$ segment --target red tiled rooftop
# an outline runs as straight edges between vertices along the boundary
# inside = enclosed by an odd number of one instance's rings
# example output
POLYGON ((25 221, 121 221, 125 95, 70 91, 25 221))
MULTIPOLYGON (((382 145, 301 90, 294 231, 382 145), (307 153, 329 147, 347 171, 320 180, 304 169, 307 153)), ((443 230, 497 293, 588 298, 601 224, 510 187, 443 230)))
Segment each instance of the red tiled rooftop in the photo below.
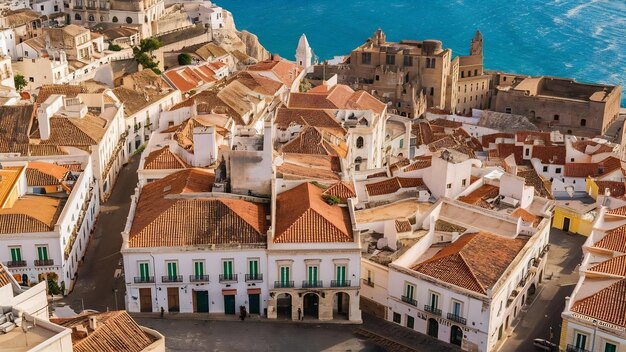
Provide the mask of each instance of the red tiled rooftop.
POLYGON ((613 324, 622 327, 626 327, 626 279, 622 279, 618 281, 592 295, 577 301, 572 306, 571 311, 577 313, 605 322, 613 324))

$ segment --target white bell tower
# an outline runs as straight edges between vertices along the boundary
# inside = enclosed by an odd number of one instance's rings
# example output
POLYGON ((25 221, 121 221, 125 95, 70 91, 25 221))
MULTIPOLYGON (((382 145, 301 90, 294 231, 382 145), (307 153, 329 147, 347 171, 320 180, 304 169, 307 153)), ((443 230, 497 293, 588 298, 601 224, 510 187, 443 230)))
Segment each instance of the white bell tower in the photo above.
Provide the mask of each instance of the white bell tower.
POLYGON ((307 39, 305 34, 301 34, 303 35, 300 37, 296 51, 296 63, 301 66, 307 71, 312 65, 312 60, 313 56, 311 47, 310 47, 307 39))

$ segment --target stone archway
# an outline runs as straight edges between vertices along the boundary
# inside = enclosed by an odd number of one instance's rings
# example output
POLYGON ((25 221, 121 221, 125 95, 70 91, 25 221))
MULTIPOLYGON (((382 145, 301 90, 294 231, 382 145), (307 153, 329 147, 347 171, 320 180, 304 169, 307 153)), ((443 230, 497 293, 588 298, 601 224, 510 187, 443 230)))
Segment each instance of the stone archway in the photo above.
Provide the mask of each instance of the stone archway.
POLYGON ((342 320, 349 320, 350 318, 349 311, 350 313, 350 297, 348 293, 342 292, 336 292, 333 297, 333 319, 342 320))
POLYGON ((315 293, 309 292, 304 295, 303 300, 303 314, 304 318, 319 319, 319 304, 320 300, 319 296, 315 293))
POLYGON ((427 334, 432 337, 438 338, 438 332, 439 324, 436 319, 432 318, 430 318, 429 320, 428 318, 428 323, 427 334))
POLYGON ((277 295, 276 304, 277 318, 282 319, 287 319, 292 320, 292 296, 288 293, 282 293, 277 295))

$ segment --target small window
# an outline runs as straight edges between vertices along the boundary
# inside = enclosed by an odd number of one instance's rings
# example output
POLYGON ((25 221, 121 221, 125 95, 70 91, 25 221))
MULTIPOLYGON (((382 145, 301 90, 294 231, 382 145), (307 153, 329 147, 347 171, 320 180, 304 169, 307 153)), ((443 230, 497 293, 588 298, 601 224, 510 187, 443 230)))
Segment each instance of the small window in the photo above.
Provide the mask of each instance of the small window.
POLYGON ((554 117, 554 121, 559 121, 559 117, 561 117, 557 114, 555 114, 554 117))
POLYGON ((32 82, 34 82, 34 77, 29 77, 29 81, 32 82))
POLYGON ((573 162, 576 160, 573 158, 570 159, 572 163, 573 162))
POLYGON ((362 53, 361 57, 362 63, 363 64, 371 64, 371 53, 362 53))
POLYGON ((389 65, 395 65, 395 55, 391 54, 387 54, 386 57, 386 64, 389 65))
POLYGON ((118 19, 115 15, 112 19, 113 24, 114 23, 117 23, 118 21, 118 19))
POLYGON ((528 148, 526 149, 525 150, 525 156, 529 156, 530 154, 530 149, 528 148))
POLYGON ((364 140, 363 137, 359 136, 356 141, 356 147, 360 149, 361 148, 362 148, 364 144, 364 140))
POLYGON ((581 119, 580 122, 580 126, 584 127, 585 125, 586 127, 586 119, 581 119))
POLYGON ((430 90, 430 96, 433 96, 434 94, 434 87, 431 87, 430 90))
POLYGON ((403 65, 406 66, 412 66, 413 60, 412 56, 404 56, 403 59, 403 65))
POLYGON ((380 78, 379 75, 375 75, 375 80, 378 81, 379 81, 380 78))
POLYGON ((543 172, 548 172, 548 166, 543 166, 543 172))
POLYGON ((394 312, 393 315, 393 322, 399 324, 401 324, 401 315, 398 313, 394 312))
POLYGON ((434 57, 431 61, 431 68, 435 68, 436 64, 436 60, 434 57))
POLYGON ((89 15, 88 20, 88 21, 92 22, 96 20, 95 19, 93 15, 89 15))
POLYGON ((451 189, 452 185, 451 183, 448 183, 446 187, 447 189, 451 189))
POLYGON ((474 76, 477 76, 478 75, 477 71, 478 72, 476 68, 474 71, 474 76))
POLYGON ((467 183, 467 179, 463 179, 462 182, 462 186, 465 187, 467 183))
POLYGON ((505 82, 507 81, 507 77, 505 75, 503 78, 504 83, 505 82))
POLYGON ((75 19, 76 21, 80 21, 82 19, 80 15, 81 14, 76 13, 78 14, 75 14, 75 19))
POLYGON ((561 168, 556 168, 555 171, 555 173, 560 174, 561 172, 561 168))
POLYGON ((133 23, 133 21, 131 17, 127 17, 126 19, 126 23, 131 24, 133 23))
POLYGON ((508 107, 505 108, 505 113, 510 114, 512 113, 512 108, 508 107))

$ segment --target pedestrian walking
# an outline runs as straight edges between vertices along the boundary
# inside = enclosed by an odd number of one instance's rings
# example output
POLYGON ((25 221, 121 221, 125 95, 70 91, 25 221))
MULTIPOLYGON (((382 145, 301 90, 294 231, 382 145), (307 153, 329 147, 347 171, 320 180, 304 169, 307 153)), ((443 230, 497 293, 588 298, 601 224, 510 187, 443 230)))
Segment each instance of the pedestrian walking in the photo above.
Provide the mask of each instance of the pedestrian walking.
POLYGON ((301 317, 302 313, 301 308, 298 308, 297 312, 298 316, 298 320, 301 320, 301 317))
POLYGON ((160 318, 163 319, 164 317, 164 309, 162 306, 160 309, 160 318))
POLYGON ((244 306, 240 306, 240 312, 239 317, 240 315, 240 320, 242 320, 243 322, 244 318, 244 306))

